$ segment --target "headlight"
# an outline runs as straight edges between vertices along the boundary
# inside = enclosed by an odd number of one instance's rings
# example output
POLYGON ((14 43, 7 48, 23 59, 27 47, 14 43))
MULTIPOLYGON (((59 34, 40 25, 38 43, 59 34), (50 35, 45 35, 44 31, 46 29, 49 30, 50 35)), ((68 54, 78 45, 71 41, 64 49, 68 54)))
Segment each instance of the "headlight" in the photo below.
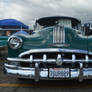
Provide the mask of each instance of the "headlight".
POLYGON ((10 48, 15 49, 17 49, 21 47, 23 43, 23 42, 22 38, 16 36, 12 36, 8 39, 8 43, 10 47, 10 48))

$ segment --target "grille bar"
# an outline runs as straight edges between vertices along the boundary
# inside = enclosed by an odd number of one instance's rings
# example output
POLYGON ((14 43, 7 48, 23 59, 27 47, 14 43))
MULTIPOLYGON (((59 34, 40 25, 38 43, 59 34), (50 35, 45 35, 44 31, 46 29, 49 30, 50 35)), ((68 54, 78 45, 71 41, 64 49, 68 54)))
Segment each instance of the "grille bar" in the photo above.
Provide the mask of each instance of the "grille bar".
MULTIPOLYGON (((35 56, 31 55, 29 59, 23 59, 23 58, 7 58, 8 61, 12 61, 13 62, 14 61, 14 62, 29 62, 32 63, 33 62, 35 63, 35 62, 39 62, 40 63, 40 62, 43 62, 43 63, 56 63, 57 62, 58 56, 59 58, 62 59, 62 56, 61 56, 58 54, 56 59, 48 59, 46 54, 43 54, 43 58, 42 59, 36 58, 36 59, 34 59, 35 56), (60 56, 60 57, 59 56, 60 56)), ((89 59, 89 56, 88 55, 85 55, 85 58, 84 59, 76 59, 76 55, 75 54, 72 54, 72 58, 71 59, 67 59, 66 58, 61 61, 65 63, 75 63, 78 62, 78 63, 82 62, 83 63, 84 62, 84 63, 92 63, 92 59, 89 59)))
POLYGON ((56 26, 55 27, 53 31, 53 43, 55 44, 59 43, 57 44, 61 44, 65 43, 65 33, 64 26, 58 26, 60 25, 56 26))

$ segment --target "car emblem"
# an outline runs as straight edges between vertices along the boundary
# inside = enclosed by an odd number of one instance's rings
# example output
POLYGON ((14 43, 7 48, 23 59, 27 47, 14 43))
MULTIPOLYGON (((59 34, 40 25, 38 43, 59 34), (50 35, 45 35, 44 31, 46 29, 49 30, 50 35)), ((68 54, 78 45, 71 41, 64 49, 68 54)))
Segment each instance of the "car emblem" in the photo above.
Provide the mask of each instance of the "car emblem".
POLYGON ((57 65, 62 65, 63 61, 62 56, 61 58, 61 54, 58 54, 56 62, 57 65))

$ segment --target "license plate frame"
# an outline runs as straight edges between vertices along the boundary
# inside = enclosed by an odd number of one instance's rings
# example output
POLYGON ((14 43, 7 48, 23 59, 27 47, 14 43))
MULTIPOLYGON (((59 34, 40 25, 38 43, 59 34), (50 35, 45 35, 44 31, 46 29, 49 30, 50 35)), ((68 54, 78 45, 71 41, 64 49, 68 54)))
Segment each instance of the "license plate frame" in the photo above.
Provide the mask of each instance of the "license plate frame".
POLYGON ((49 78, 61 79, 60 78, 62 79, 65 78, 69 78, 70 73, 69 72, 69 68, 50 68, 49 71, 49 78))

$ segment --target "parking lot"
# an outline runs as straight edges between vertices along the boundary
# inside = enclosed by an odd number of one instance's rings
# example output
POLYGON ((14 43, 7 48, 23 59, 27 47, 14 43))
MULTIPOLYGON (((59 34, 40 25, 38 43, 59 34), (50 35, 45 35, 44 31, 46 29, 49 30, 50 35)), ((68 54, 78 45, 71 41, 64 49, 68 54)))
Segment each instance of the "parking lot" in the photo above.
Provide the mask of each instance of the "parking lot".
POLYGON ((92 92, 92 80, 85 80, 81 83, 77 81, 79 80, 68 80, 58 81, 60 80, 56 81, 52 81, 54 80, 49 81, 45 80, 40 80, 40 81, 36 83, 36 82, 33 81, 35 80, 17 80, 19 79, 12 77, 14 78, 10 77, 9 77, 5 75, 4 76, 3 70, 3 66, 4 62, 8 62, 4 59, 6 58, 1 58, 0 61, 0 91, 3 92, 50 92, 48 91, 53 92, 92 92))

